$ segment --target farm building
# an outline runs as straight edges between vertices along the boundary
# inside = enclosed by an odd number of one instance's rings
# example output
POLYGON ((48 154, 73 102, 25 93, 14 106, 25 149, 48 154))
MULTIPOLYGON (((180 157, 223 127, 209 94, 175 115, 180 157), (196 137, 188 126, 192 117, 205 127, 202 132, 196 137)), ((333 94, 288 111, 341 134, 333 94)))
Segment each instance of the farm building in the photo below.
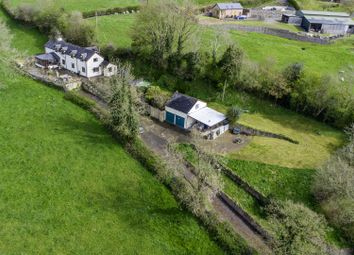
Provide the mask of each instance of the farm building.
POLYGON ((195 126, 207 139, 214 139, 229 129, 228 121, 225 115, 214 110, 208 107, 206 103, 192 97, 176 92, 169 101, 165 104, 165 121, 170 124, 175 125, 183 129, 188 130, 195 126))
POLYGON ((302 17, 300 17, 294 14, 283 14, 282 17, 282 22, 296 25, 301 25, 302 21, 302 17))
POLYGON ((214 17, 221 19, 228 18, 232 18, 241 16, 243 13, 243 8, 241 4, 239 3, 216 3, 211 10, 211 15, 214 17))
POLYGON ((118 67, 105 61, 103 57, 98 54, 98 50, 94 47, 82 47, 65 42, 61 39, 47 41, 45 45, 45 54, 40 54, 35 57, 36 62, 36 66, 43 68, 62 68, 70 71, 77 74, 88 78, 100 76, 111 76, 117 73, 117 68, 118 67))
POLYGON ((333 34, 337 35, 339 34, 354 33, 354 22, 348 13, 340 12, 311 11, 305 10, 300 10, 296 12, 296 17, 292 15, 283 15, 282 20, 283 22, 295 24, 299 24, 299 19, 302 19, 300 24, 305 30, 309 32, 313 31, 314 32, 318 32, 328 34, 333 34))

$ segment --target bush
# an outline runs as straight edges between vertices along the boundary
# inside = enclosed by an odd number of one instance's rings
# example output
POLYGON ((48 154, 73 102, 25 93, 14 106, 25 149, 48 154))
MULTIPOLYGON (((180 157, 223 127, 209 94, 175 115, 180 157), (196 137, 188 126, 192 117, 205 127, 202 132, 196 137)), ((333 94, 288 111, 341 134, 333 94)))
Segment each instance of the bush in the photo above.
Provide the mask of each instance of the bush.
POLYGON ((296 10, 300 10, 301 8, 299 4, 298 4, 296 0, 290 0, 288 1, 289 5, 293 6, 296 10))
POLYGON ((349 144, 335 154, 322 168, 317 171, 313 185, 313 194, 321 205, 324 212, 330 222, 335 226, 342 230, 348 241, 354 244, 354 152, 354 141, 353 139, 354 129, 352 125, 349 135, 349 144))
POLYGON ((280 202, 272 201, 266 208, 271 225, 275 234, 274 247, 275 253, 281 255, 286 254, 290 255, 307 254, 317 255, 326 254, 328 248, 325 242, 325 238, 327 227, 323 218, 317 214, 301 204, 297 204, 290 201, 280 202))
POLYGON ((230 121, 230 124, 234 125, 239 119, 243 111, 242 110, 242 109, 237 106, 233 106, 229 108, 226 115, 227 115, 228 120, 230 121))
POLYGON ((160 109, 161 110, 163 110, 166 103, 169 99, 170 97, 170 93, 163 91, 162 91, 160 87, 156 86, 150 86, 145 93, 145 97, 149 104, 160 109))
POLYGON ((128 12, 132 13, 133 11, 136 12, 141 8, 138 6, 129 6, 127 7, 119 7, 111 8, 103 10, 96 10, 88 11, 83 13, 84 18, 88 18, 97 16, 112 15, 118 13, 116 14, 120 14, 128 12))
POLYGON ((83 46, 91 46, 92 42, 94 41, 95 35, 93 27, 85 20, 80 12, 75 12, 67 13, 62 9, 58 11, 52 3, 53 2, 47 2, 43 5, 38 3, 30 5, 28 4, 22 4, 11 10, 7 1, 1 3, 1 5, 10 16, 18 20, 35 25, 41 31, 49 35, 55 34, 58 32, 66 39, 71 42, 83 46))

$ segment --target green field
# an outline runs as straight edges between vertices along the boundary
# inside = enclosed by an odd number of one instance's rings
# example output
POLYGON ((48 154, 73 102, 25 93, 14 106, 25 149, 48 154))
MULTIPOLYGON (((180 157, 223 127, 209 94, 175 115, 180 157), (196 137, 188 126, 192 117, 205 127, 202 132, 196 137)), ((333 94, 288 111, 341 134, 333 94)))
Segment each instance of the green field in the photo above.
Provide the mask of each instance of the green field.
MULTIPOLYGON (((46 1, 48 2, 52 2, 56 8, 64 8, 65 10, 72 11, 70 10, 88 11, 118 7, 137 6, 142 2, 138 0, 56 0, 54 1, 46 1)), ((24 3, 29 4, 41 3, 41 0, 11 0, 11 5, 14 7, 24 3)))
MULTIPOLYGON (((144 0, 50 0, 47 2, 53 2, 55 7, 60 8, 71 11, 71 10, 88 11, 103 9, 118 7, 136 6, 139 5, 144 4, 148 1, 144 0)), ((47 0, 10 0, 11 5, 14 7, 24 3, 29 4, 42 3, 47 0)), ((241 0, 240 2, 249 7, 254 6, 261 3, 262 4, 269 2, 270 3, 275 2, 271 0, 255 0, 254 2, 247 0, 241 0)), ((195 3, 201 5, 210 5, 215 4, 215 0, 196 0, 195 3)))
MULTIPOLYGON (((339 40, 335 43, 330 45, 322 45, 297 41, 264 34, 252 33, 237 31, 230 31, 230 39, 237 44, 243 49, 250 60, 262 63, 267 63, 270 59, 275 68, 279 69, 283 68, 291 63, 298 62, 304 63, 305 68, 309 71, 326 74, 331 73, 335 75, 341 70, 346 70, 350 65, 354 65, 354 36, 344 39, 339 40)), ((131 45, 131 34, 134 27, 134 19, 137 15, 116 15, 112 16, 98 17, 98 28, 97 32, 99 45, 106 45, 110 43, 119 47, 127 47, 131 45)), ((201 46, 204 51, 211 51, 210 43, 213 39, 214 30, 204 27, 199 30, 201 38, 201 46)), ((95 24, 95 19, 90 19, 91 24, 95 24)), ((220 48, 220 52, 226 47, 226 43, 223 48, 220 48)), ((260 25, 258 21, 255 25, 260 25)), ((280 23, 275 25, 282 26, 280 23)), ((269 24, 264 25, 269 27, 269 24)))
MULTIPOLYGON (((0 66, 0 100, 1 104, 0 113, 0 190, 0 254, 49 254, 53 253, 74 254, 222 254, 222 252, 210 238, 207 233, 190 214, 181 209, 168 190, 162 185, 145 169, 125 152, 92 115, 65 100, 62 93, 19 75, 2 62, 0 66)), ((35 30, 12 24, 11 30, 15 36, 13 43, 21 52, 25 48, 30 55, 41 50, 40 41, 45 39, 38 35, 35 30), (37 36, 38 42, 31 41, 37 36)), ((4 16, 0 14, 0 20, 5 20, 4 16)))
POLYGON ((307 10, 317 10, 324 11, 322 10, 333 11, 348 11, 342 6, 344 5, 328 2, 330 1, 313 0, 297 0, 298 3, 302 9, 307 10))
POLYGON ((126 15, 120 14, 122 15, 102 16, 97 18, 97 28, 96 25, 96 19, 92 18, 88 19, 90 23, 96 27, 96 31, 97 39, 100 45, 107 45, 111 44, 118 47, 129 48, 132 42, 131 35, 134 24, 136 18, 136 14, 130 14, 126 15))

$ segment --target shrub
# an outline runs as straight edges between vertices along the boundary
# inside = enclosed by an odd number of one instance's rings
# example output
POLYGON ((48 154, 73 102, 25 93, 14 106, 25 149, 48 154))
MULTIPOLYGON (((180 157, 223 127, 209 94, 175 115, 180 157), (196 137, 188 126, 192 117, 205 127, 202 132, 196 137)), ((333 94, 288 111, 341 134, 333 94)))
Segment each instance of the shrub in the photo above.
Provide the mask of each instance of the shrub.
POLYGON ((227 117, 231 125, 234 125, 239 119, 243 111, 242 110, 242 109, 237 106, 233 106, 229 108, 226 115, 227 115, 227 117))
POLYGON ((327 244, 325 243, 326 227, 324 219, 308 208, 301 204, 297 204, 290 201, 280 202, 272 201, 266 208, 271 225, 275 234, 274 247, 275 253, 281 255, 285 254, 292 255, 305 254, 322 255, 327 254, 327 244))
POLYGON ((150 86, 147 90, 145 94, 145 97, 146 99, 151 105, 160 109, 163 110, 164 107, 166 102, 168 101, 170 97, 170 93, 163 91, 162 91, 160 87, 156 86, 150 86))
POLYGON ((347 240, 354 244, 354 141, 353 139, 354 129, 352 125, 348 130, 349 140, 349 144, 339 151, 321 168, 317 171, 313 185, 313 194, 321 205, 329 221, 335 226, 341 229, 347 238, 347 240))

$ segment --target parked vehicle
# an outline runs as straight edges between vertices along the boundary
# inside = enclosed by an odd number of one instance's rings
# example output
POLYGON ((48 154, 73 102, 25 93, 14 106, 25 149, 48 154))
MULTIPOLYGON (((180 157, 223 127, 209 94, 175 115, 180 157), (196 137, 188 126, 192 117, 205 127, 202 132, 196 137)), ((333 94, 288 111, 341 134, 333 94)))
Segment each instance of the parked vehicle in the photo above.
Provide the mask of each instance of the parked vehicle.
POLYGON ((235 17, 235 19, 240 20, 246 20, 247 18, 247 16, 245 15, 242 15, 235 17))
POLYGON ((232 133, 236 135, 240 134, 241 132, 240 128, 233 128, 232 133))

